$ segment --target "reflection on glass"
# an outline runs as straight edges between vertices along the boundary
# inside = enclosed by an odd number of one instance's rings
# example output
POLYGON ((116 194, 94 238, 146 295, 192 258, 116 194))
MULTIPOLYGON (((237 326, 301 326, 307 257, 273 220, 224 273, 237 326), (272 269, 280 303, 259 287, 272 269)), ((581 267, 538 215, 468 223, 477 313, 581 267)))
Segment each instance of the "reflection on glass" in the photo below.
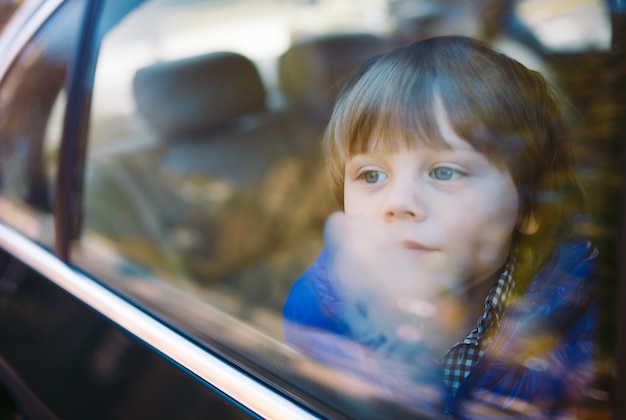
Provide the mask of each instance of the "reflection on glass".
MULTIPOLYGON (((595 158, 581 167, 557 160, 562 170, 531 169, 544 164, 541 141, 534 153, 523 152, 539 130, 524 118, 544 124, 553 100, 539 87, 526 93, 543 105, 527 107, 509 103, 511 85, 499 86, 497 70, 476 69, 487 93, 500 86, 503 98, 491 101, 470 78, 456 86, 440 83, 437 97, 430 83, 422 83, 427 92, 413 108, 401 104, 367 129, 378 137, 360 136, 350 148, 338 151, 337 173, 328 179, 320 145, 336 98, 359 66, 370 58, 432 35, 460 34, 482 39, 533 69, 539 70, 569 99, 583 81, 571 72, 570 56, 554 56, 552 47, 526 25, 528 8, 516 2, 494 2, 360 1, 306 1, 218 2, 214 1, 145 1, 130 10, 103 38, 95 76, 88 148, 83 235, 71 256, 79 265, 209 343, 220 342, 219 350, 246 356, 245 347, 272 348, 271 354, 287 355, 281 362, 263 359, 258 365, 272 365, 259 374, 281 378, 285 371, 317 372, 309 356, 333 367, 334 376, 314 379, 332 385, 348 377, 361 383, 362 398, 386 399, 435 414, 457 388, 464 396, 463 410, 482 409, 490 398, 498 409, 509 403, 511 409, 546 409, 549 403, 508 398, 519 381, 497 394, 477 392, 482 387, 463 387, 465 374, 479 365, 485 351, 523 373, 546 370, 542 358, 555 337, 529 326, 543 340, 498 339, 500 332, 521 327, 512 310, 529 311, 524 292, 557 248, 573 260, 553 262, 556 269, 591 264, 595 255, 582 238, 584 229, 604 256, 594 223, 577 218, 581 203, 568 195, 580 189, 570 178, 575 169, 586 191, 599 180, 595 158), (399 229, 404 247, 375 248, 391 241, 379 223, 369 223, 366 216, 384 206, 368 198, 389 180, 415 166, 424 170, 420 173, 440 195, 427 202, 439 204, 441 242, 474 252, 449 260, 432 258, 433 267, 407 264, 402 254, 435 254, 440 244, 411 236, 411 229, 399 229), (502 284, 479 334, 473 351, 462 348, 461 360, 475 358, 457 379, 443 379, 439 367, 448 351, 473 328, 484 313, 484 299, 499 280, 502 284), (373 144, 383 144, 389 137, 396 140, 386 152, 411 150, 382 163, 357 160, 373 144), (341 295, 352 296, 344 303, 330 280, 314 277, 322 270, 342 272, 341 295), (328 247, 353 260, 365 259, 372 267, 333 266, 339 259, 328 247), (358 218, 328 217, 339 208, 333 197, 333 187, 348 213, 356 211, 358 218), (438 279, 434 288, 411 280, 419 270, 438 279), (287 300, 287 343, 302 352, 296 355, 284 345, 282 308, 287 300), (455 185, 466 182, 467 201, 453 201, 455 185), (420 138, 436 163, 422 161, 424 154, 411 141, 420 138), (381 272, 393 272, 392 280, 366 279, 381 272), (514 349, 525 348, 519 360, 504 360, 514 349), (547 187, 538 177, 557 174, 547 187), (323 325, 305 318, 323 315, 323 325), (468 396, 483 401, 473 408, 468 396), (455 94, 471 92, 458 103, 455 94), (305 271, 305 280, 291 285, 305 271), (379 332, 393 331, 393 340, 379 332), (360 246, 345 246, 349 238, 360 246), (383 293, 375 284, 384 281, 383 293), (455 162, 457 152, 465 161, 455 162)), ((584 376, 597 366, 586 366, 590 354, 579 351, 579 341, 569 336, 555 343, 575 342, 575 359, 565 358, 568 378, 581 379, 581 388, 572 394, 573 401, 591 389, 584 376)), ((596 328, 568 315, 578 307, 586 315, 586 300, 574 293, 561 321, 576 320, 572 328, 585 343, 596 328)), ((395 99, 411 102, 410 90, 389 86, 389 108, 395 99)), ((575 59, 601 71, 603 65, 584 53, 575 59)), ((594 282, 580 275, 580 292, 594 287, 594 282)), ((582 152, 580 130, 575 130, 576 158, 582 152)), ((546 382, 547 401, 553 389, 566 389, 554 382, 546 382)), ((517 102, 527 105, 533 99, 525 96, 517 102)), ((601 203, 592 201, 592 216, 601 203)))
POLYGON ((52 214, 58 150, 60 145, 66 100, 65 85, 68 66, 70 65, 77 37, 77 28, 73 23, 79 20, 82 9, 80 2, 70 2, 63 10, 55 14, 55 19, 41 30, 20 54, 5 76, 0 87, 0 185, 2 195, 0 216, 10 225, 47 246, 51 246, 54 240, 54 226, 52 214))

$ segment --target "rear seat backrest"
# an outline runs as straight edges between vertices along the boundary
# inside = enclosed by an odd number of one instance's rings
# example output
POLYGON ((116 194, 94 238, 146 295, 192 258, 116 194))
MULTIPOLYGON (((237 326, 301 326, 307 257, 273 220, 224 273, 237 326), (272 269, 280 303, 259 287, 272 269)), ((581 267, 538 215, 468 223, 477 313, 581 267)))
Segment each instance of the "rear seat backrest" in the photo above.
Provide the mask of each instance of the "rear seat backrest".
POLYGON ((255 66, 250 60, 239 54, 231 52, 217 52, 175 61, 158 63, 137 71, 133 83, 134 93, 139 113, 147 120, 164 136, 199 133, 227 123, 244 115, 263 111, 265 107, 265 90, 255 66))
POLYGON ((281 56, 279 64, 279 74, 281 87, 291 104, 300 107, 307 115, 308 119, 325 122, 329 115, 338 94, 343 86, 360 66, 368 59, 384 52, 387 47, 383 39, 375 35, 367 33, 339 33, 335 34, 313 37, 296 43, 281 56))
POLYGON ((158 63, 138 70, 134 78, 133 88, 138 111, 157 132, 162 142, 160 153, 162 170, 182 176, 194 176, 219 178, 244 186, 257 182, 271 166, 285 139, 281 138, 279 128, 266 111, 266 92, 256 67, 251 60, 235 52, 214 52, 199 56, 168 62, 158 63))
POLYGON ((270 304, 279 309, 293 281, 315 257, 321 247, 321 234, 324 220, 334 207, 331 194, 313 163, 314 159, 301 146, 303 131, 289 113, 273 112, 265 107, 265 94, 261 80, 253 63, 243 56, 231 53, 215 53, 168 63, 159 63, 137 71, 133 86, 138 111, 157 132, 161 141, 151 153, 124 161, 133 178, 143 180, 142 191, 152 190, 165 198, 153 209, 154 217, 167 233, 161 236, 186 238, 184 245, 174 245, 186 271, 205 284, 220 284, 246 296, 246 291, 262 288, 270 304), (176 203, 183 203, 180 211, 176 203))

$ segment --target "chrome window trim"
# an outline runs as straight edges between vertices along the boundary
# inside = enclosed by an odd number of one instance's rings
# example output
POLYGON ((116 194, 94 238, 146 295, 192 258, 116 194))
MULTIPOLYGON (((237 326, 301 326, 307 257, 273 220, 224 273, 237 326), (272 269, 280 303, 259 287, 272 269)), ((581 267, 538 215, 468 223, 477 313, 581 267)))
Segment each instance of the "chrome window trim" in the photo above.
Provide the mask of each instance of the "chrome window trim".
POLYGON ((20 6, 0 37, 0 80, 4 78, 6 72, 22 49, 42 26, 50 16, 65 0, 32 0, 27 2, 20 6))
POLYGON ((49 252, 0 222, 0 247, 7 251, 72 295, 135 336, 142 340, 261 417, 276 419, 310 419, 317 418, 308 411, 219 359, 105 288, 82 274, 74 270, 49 252))

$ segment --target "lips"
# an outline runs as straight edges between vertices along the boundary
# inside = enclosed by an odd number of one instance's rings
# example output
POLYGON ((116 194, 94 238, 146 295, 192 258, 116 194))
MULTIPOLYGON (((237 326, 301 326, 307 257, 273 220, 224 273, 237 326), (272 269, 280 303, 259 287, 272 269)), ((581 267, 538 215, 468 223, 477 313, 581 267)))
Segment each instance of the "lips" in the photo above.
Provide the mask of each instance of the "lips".
POLYGON ((435 251, 436 249, 425 245, 415 241, 409 240, 403 240, 401 242, 404 247, 410 250, 421 251, 427 252, 430 251, 435 251))

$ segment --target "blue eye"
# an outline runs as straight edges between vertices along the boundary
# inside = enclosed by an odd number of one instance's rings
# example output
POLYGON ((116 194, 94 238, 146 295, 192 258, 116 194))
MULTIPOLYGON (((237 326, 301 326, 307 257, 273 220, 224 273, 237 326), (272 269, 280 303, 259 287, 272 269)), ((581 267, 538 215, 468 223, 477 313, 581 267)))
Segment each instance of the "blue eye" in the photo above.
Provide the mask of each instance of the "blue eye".
POLYGON ((431 170, 431 176, 435 179, 439 181, 448 181, 458 179, 462 174, 458 171, 454 169, 447 167, 439 167, 431 170))
POLYGON ((367 171, 361 174, 361 178, 367 183, 372 184, 376 183, 381 182, 387 179, 387 175, 379 171, 367 171))

